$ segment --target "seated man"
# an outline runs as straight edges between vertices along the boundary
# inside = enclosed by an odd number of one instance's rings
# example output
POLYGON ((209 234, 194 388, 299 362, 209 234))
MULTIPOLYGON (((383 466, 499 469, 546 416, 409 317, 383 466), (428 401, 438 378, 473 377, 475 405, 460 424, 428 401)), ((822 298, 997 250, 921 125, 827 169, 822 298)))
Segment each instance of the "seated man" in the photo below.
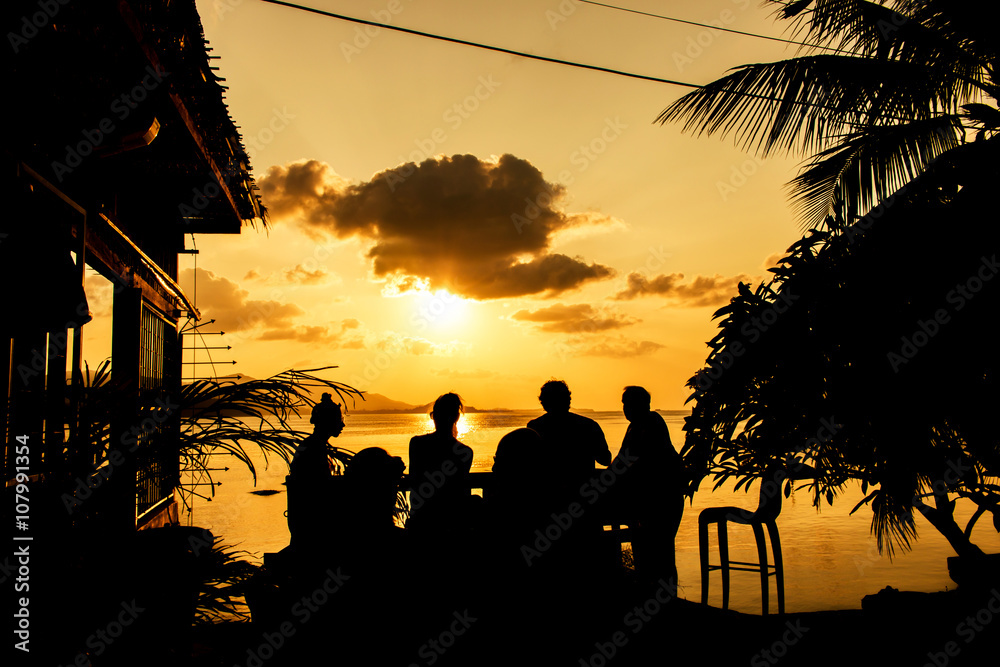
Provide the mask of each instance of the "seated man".
POLYGON ((611 464, 611 454, 603 432, 599 424, 592 419, 570 412, 571 393, 565 382, 553 380, 545 383, 540 390, 539 399, 546 413, 528 422, 527 426, 541 435, 544 446, 544 456, 548 458, 548 465, 561 479, 557 481, 565 504, 579 499, 579 488, 591 479, 595 470, 595 462, 605 466, 611 464))
MULTIPOLYGON (((526 424, 541 436, 543 450, 531 459, 523 461, 521 465, 537 465, 551 474, 551 494, 547 499, 550 508, 543 514, 552 522, 551 514, 562 515, 568 512, 571 506, 578 505, 584 514, 574 519, 573 523, 552 547, 552 555, 545 558, 558 572, 569 573, 570 578, 585 572, 593 572, 594 567, 605 560, 600 551, 602 529, 598 516, 598 508, 584 496, 583 487, 589 484, 595 473, 595 462, 605 466, 611 464, 611 454, 604 434, 599 424, 592 419, 570 412, 571 393, 565 382, 554 380, 545 383, 540 389, 539 399, 546 413, 526 424)), ((547 524, 538 527, 544 531, 547 524)))

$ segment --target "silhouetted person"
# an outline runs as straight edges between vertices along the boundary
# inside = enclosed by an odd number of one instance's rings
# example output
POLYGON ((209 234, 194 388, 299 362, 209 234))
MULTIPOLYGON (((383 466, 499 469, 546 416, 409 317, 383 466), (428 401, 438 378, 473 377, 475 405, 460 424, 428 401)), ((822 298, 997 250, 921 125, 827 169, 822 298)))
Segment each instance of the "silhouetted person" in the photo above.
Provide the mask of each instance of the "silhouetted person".
POLYGON ((575 514, 582 512, 582 516, 575 516, 569 528, 559 528, 560 534, 544 557, 546 567, 552 567, 571 582, 585 572, 592 574, 593 567, 601 560, 599 549, 602 530, 595 505, 588 499, 584 486, 589 488, 595 473, 595 462, 605 466, 611 464, 611 456, 604 433, 595 420, 570 412, 571 392, 564 381, 553 380, 543 384, 538 397, 546 414, 528 422, 528 427, 538 432, 543 440, 545 454, 525 459, 522 465, 547 467, 551 478, 552 498, 545 514, 548 520, 537 528, 556 533, 550 526, 553 521, 573 509, 575 514))
POLYGON ((314 427, 313 433, 305 438, 296 449, 289 466, 288 489, 288 523, 291 536, 290 544, 297 551, 324 549, 327 541, 328 524, 331 510, 330 465, 328 457, 328 438, 339 436, 345 426, 340 405, 332 401, 331 394, 324 392, 320 402, 313 407, 310 420, 314 427))
POLYGON ((346 492, 344 512, 350 529, 361 536, 371 536, 394 532, 396 527, 394 520, 399 484, 406 466, 400 457, 392 456, 380 447, 368 447, 356 453, 346 467, 344 478, 346 485, 346 492))
POLYGON ((433 433, 411 437, 409 445, 410 479, 410 517, 407 523, 408 528, 438 532, 464 528, 471 502, 471 494, 469 474, 473 457, 473 450, 457 440, 457 423, 463 409, 461 398, 455 393, 445 393, 434 402, 431 415, 436 428, 433 433))
POLYGON ((544 521, 552 504, 548 466, 533 464, 544 453, 544 445, 540 435, 531 428, 518 428, 504 435, 498 444, 492 469, 493 476, 487 499, 491 517, 498 535, 498 540, 505 552, 512 546, 517 560, 522 560, 516 548, 529 541, 535 529, 544 526, 544 521))
POLYGON ((611 454, 604 434, 599 424, 592 419, 570 412, 571 393, 565 382, 555 380, 544 383, 540 391, 539 400, 545 410, 545 414, 528 422, 527 426, 540 434, 555 475, 563 480, 562 485, 568 501, 578 494, 579 487, 589 481, 595 472, 595 462, 605 466, 611 464, 611 454))
POLYGON ((684 476, 682 460, 672 445, 668 429, 662 417, 650 409, 651 395, 642 387, 628 385, 622 395, 623 411, 629 425, 612 469, 625 471, 616 483, 622 510, 633 533, 632 548, 637 571, 641 577, 654 581, 661 577, 672 584, 670 593, 676 595, 676 569, 674 541, 683 513, 684 499, 684 476))

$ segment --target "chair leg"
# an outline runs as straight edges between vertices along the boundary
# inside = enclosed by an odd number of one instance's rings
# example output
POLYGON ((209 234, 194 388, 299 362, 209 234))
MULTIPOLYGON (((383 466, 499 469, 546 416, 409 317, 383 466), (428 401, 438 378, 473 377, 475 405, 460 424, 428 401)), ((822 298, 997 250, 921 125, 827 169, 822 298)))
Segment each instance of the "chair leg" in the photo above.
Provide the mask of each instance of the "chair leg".
POLYGON ((730 586, 730 572, 728 550, 727 522, 724 520, 718 522, 718 536, 720 556, 720 562, 722 578, 722 610, 728 610, 730 586))
POLYGON ((778 530, 775 522, 767 522, 767 526, 770 538, 773 557, 775 566, 778 609, 778 614, 784 614, 784 593, 783 570, 783 565, 780 540, 778 530))
POLYGON ((765 541, 762 526, 758 523, 753 523, 752 527, 754 534, 757 547, 762 590, 762 615, 767 615, 769 611, 769 583, 767 559, 767 545, 765 541))
POLYGON ((701 581, 701 601, 704 606, 708 604, 709 578, 708 527, 707 522, 699 521, 699 547, 700 559, 701 581))

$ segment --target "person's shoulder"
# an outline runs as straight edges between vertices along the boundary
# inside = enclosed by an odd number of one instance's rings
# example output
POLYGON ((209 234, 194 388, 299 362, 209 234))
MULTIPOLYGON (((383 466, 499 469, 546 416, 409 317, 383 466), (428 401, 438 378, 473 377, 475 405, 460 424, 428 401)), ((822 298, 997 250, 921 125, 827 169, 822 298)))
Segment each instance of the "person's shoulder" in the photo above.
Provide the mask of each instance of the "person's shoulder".
POLYGON ((550 421, 550 413, 545 413, 533 419, 532 419, 527 422, 527 427, 537 430, 538 428, 543 427, 550 421))
POLYGON ((576 413, 571 412, 568 413, 569 417, 576 425, 593 430, 598 430, 603 431, 597 421, 589 417, 576 413))
POLYGON ((663 416, 654 410, 650 410, 648 418, 650 422, 655 424, 659 426, 660 425, 666 426, 663 416))
POLYGON ((422 447, 431 446, 434 441, 434 433, 427 433, 429 434, 424 434, 412 436, 409 442, 411 447, 422 447))

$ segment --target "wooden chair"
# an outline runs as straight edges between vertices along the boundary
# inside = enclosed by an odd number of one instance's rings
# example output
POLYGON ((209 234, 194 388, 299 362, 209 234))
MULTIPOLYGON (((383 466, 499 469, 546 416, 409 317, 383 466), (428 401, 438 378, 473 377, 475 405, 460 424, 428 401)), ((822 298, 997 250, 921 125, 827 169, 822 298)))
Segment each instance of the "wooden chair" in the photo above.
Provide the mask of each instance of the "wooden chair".
POLYGON ((709 573, 714 570, 722 570, 722 609, 728 609, 729 599, 730 570, 760 572, 762 595, 762 614, 766 615, 769 611, 769 577, 776 576, 778 614, 784 614, 784 592, 783 569, 780 542, 776 521, 781 509, 781 484, 785 477, 784 469, 772 466, 762 476, 758 507, 754 512, 737 507, 720 507, 704 509, 699 516, 699 545, 700 551, 702 604, 708 604, 709 573), (727 522, 751 526, 754 532, 759 561, 755 563, 729 560, 727 522), (708 543, 708 526, 713 523, 718 524, 718 537, 720 556, 720 564, 709 564, 708 543), (773 564, 769 564, 767 558, 767 548, 762 530, 766 526, 770 538, 773 564))

